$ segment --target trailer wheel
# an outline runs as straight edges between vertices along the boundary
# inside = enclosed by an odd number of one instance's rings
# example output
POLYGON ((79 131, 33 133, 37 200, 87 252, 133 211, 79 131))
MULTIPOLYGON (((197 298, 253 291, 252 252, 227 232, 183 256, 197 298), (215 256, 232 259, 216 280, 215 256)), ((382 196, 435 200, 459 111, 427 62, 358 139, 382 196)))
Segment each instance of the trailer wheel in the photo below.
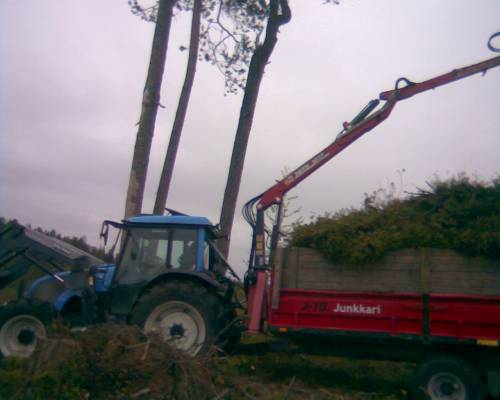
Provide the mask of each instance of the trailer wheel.
POLYGON ((224 310, 221 300, 215 295, 200 285, 190 281, 173 280, 158 284, 142 295, 132 313, 131 323, 140 326, 145 332, 159 335, 163 340, 193 356, 207 352, 217 340, 224 321, 224 310))
POLYGON ((22 358, 29 357, 35 350, 38 344, 38 339, 46 336, 46 327, 51 321, 53 317, 53 312, 49 304, 29 303, 10 303, 0 309, 0 352, 2 357, 15 357, 22 358))
POLYGON ((410 390, 410 397, 414 400, 483 400, 485 397, 484 389, 479 376, 467 362, 457 358, 446 357, 432 359, 422 364, 416 374, 410 390))

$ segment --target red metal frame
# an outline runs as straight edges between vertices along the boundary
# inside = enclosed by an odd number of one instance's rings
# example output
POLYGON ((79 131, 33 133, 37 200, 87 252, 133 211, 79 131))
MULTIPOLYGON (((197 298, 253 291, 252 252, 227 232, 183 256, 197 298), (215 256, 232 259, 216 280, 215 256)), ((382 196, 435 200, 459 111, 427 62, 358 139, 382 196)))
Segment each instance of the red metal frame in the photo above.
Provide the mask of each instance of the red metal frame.
POLYGON ((250 290, 248 294, 248 313, 253 317, 249 319, 248 326, 248 331, 255 333, 259 332, 261 327, 261 322, 265 315, 264 313, 264 309, 267 303, 267 283, 269 276, 268 271, 262 270, 258 271, 255 285, 251 288, 255 290, 250 290))
POLYGON ((388 100, 397 92, 397 99, 400 100, 408 98, 416 94, 439 87, 470 76, 479 73, 485 74, 487 70, 500 65, 500 56, 498 56, 472 65, 457 69, 447 73, 420 83, 412 84, 400 89, 382 92, 378 97, 382 100, 388 100))
POLYGON ((484 73, 488 70, 500 65, 500 56, 469 66, 464 67, 425 81, 420 83, 413 83, 403 88, 382 92, 379 96, 380 100, 388 101, 380 110, 358 124, 351 127, 340 138, 336 140, 289 174, 284 178, 268 189, 262 195, 258 207, 264 209, 281 201, 281 200, 286 193, 343 150, 364 134, 373 129, 388 117, 397 101, 409 98, 414 95, 470 76, 479 73, 484 73))
POLYGON ((500 55, 479 63, 464 67, 425 81, 420 83, 414 83, 402 78, 408 85, 402 88, 397 87, 393 90, 382 92, 378 97, 386 102, 380 109, 361 121, 352 125, 344 123, 345 131, 338 136, 336 140, 278 182, 265 191, 260 197, 257 207, 256 225, 254 229, 254 240, 255 248, 252 248, 251 259, 255 250, 255 260, 250 260, 249 273, 253 273, 254 279, 250 280, 248 296, 252 299, 249 311, 249 319, 248 326, 250 331, 256 332, 261 325, 261 321, 265 314, 263 308, 266 302, 259 300, 264 298, 268 289, 266 276, 260 272, 267 269, 265 251, 265 236, 264 211, 274 204, 279 204, 286 193, 366 133, 372 130, 389 116, 397 101, 405 99, 417 94, 470 76, 490 69, 500 65, 500 55))
POLYGON ((377 293, 326 291, 294 289, 281 289, 279 307, 274 309, 268 305, 268 326, 284 331, 294 329, 328 330, 338 332, 355 332, 367 334, 410 335, 449 338, 460 340, 500 340, 500 297, 489 297, 433 294, 429 296, 428 314, 424 310, 423 296, 418 293, 377 293))
POLYGON ((430 335, 444 337, 453 337, 459 339, 483 339, 500 340, 500 297, 471 296, 453 295, 437 295, 430 295, 430 312, 429 316, 430 328, 430 335))
POLYGON ((405 334, 419 335, 422 331, 422 297, 417 294, 397 294, 322 291, 295 289, 281 289, 279 307, 268 311, 268 325, 279 328, 296 328, 340 330, 369 333, 387 333, 392 335, 405 334))

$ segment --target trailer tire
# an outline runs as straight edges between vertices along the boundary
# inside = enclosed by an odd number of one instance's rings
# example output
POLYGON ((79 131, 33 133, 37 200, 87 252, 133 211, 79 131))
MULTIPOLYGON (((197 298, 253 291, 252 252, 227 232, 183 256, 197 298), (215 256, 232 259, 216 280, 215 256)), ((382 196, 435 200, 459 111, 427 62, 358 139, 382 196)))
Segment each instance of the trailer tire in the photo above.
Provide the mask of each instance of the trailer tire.
POLYGON ((479 375, 466 361, 458 358, 448 357, 434 358, 423 363, 418 369, 410 389, 410 398, 413 400, 485 400, 485 391, 479 375))
POLYGON ((39 342, 39 338, 46 337, 47 327, 51 322, 54 316, 54 311, 50 305, 45 303, 31 302, 12 302, 0 308, 0 357, 10 357, 25 358, 30 356, 35 350, 39 342))
POLYGON ((214 294, 201 285, 191 281, 177 280, 172 280, 157 284, 141 296, 132 312, 130 322, 142 328, 146 334, 157 334, 163 340, 193 356, 206 353, 218 339, 218 335, 224 324, 224 308, 221 300, 214 294))

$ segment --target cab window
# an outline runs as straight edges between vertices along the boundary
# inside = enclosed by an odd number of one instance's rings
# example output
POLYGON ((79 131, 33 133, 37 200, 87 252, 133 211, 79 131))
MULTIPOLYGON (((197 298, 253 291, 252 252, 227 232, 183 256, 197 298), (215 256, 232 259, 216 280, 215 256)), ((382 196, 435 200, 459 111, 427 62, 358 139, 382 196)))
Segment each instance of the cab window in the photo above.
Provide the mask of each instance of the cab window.
POLYGON ((121 283, 136 283, 151 279, 169 269, 196 270, 197 229, 151 229, 135 228, 128 231, 128 237, 118 271, 117 277, 117 281, 121 283))

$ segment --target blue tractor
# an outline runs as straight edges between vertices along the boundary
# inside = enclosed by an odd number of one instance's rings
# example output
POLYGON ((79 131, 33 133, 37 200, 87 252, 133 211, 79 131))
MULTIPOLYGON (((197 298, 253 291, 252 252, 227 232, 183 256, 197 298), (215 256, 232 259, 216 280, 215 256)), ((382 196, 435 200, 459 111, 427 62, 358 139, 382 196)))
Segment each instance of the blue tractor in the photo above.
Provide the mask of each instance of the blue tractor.
POLYGON ((237 276, 213 243, 220 235, 207 218, 174 214, 169 216, 140 215, 129 218, 120 223, 105 220, 100 234, 107 242, 109 227, 118 229, 114 247, 121 239, 122 250, 113 264, 107 263, 60 240, 17 224, 10 224, 0 234, 0 288, 4 288, 15 280, 27 275, 27 271, 35 265, 44 274, 18 293, 19 300, 0 306, 0 351, 3 356, 28 356, 35 350, 39 337, 45 336, 47 324, 57 315, 74 327, 106 322, 138 325, 147 333, 155 333, 168 342, 192 355, 205 352, 214 344, 221 344, 236 341, 242 329, 236 316, 237 303, 234 299, 235 282, 227 275, 237 276))

